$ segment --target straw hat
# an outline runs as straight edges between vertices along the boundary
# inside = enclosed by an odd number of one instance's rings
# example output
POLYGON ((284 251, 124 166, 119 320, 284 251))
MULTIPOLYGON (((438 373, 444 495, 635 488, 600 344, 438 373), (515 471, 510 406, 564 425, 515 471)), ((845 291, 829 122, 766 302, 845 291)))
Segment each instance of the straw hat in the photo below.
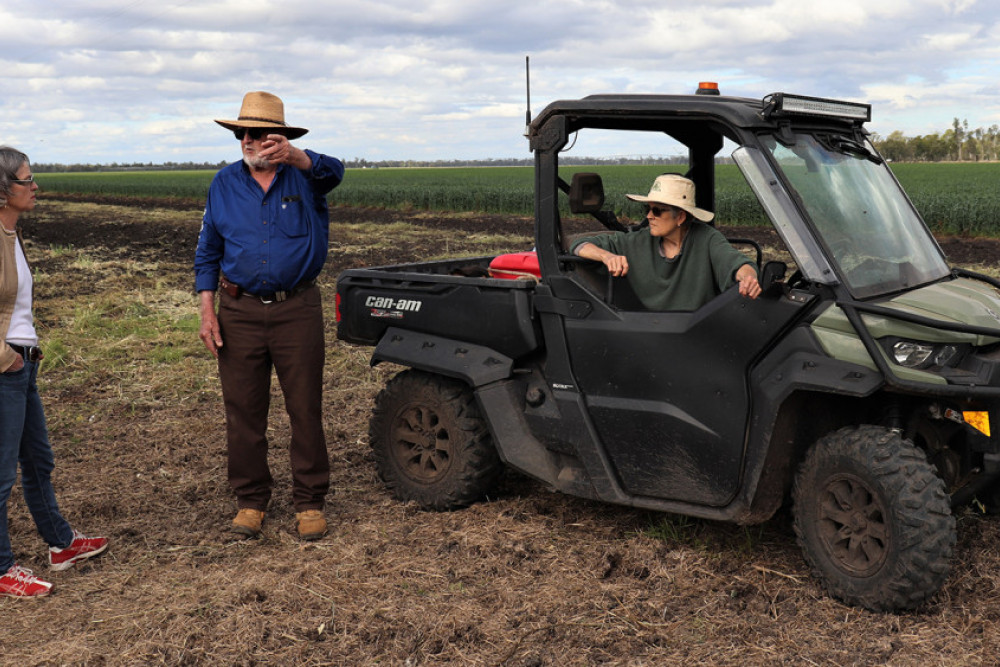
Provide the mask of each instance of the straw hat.
POLYGON ((248 93, 244 96, 238 120, 216 120, 217 123, 228 129, 233 130, 244 128, 274 128, 281 131, 288 139, 294 139, 302 136, 308 132, 306 128, 292 127, 285 124, 283 102, 278 96, 265 92, 257 91, 248 93))
POLYGON ((708 222, 714 219, 714 213, 705 210, 695 206, 695 185, 691 180, 677 174, 663 174, 656 178, 647 196, 629 194, 625 196, 634 201, 645 203, 661 203, 683 209, 701 221, 708 222))

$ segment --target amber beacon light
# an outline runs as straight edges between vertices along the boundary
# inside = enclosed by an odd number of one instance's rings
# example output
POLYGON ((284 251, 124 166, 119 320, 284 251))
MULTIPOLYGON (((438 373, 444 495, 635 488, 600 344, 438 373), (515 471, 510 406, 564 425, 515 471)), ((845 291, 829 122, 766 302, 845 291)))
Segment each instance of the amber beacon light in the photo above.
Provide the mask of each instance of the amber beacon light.
POLYGON ((701 95, 720 95, 718 83, 714 82, 700 82, 696 91, 696 94, 701 95))

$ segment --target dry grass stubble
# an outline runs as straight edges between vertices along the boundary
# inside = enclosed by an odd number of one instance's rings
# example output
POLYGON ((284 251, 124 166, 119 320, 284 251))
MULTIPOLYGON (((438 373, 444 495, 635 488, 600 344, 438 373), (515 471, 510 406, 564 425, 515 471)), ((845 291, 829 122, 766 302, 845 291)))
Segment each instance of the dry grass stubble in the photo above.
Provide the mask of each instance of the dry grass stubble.
MULTIPOLYGON (((1000 648, 997 600, 1000 566, 997 523, 969 511, 961 514, 955 572, 940 595, 917 614, 880 615, 845 607, 825 596, 802 563, 785 515, 752 529, 655 514, 564 497, 511 473, 499 498, 456 513, 427 513, 389 499, 376 477, 367 445, 367 418, 373 397, 393 369, 368 367, 368 350, 339 344, 330 312, 325 415, 335 490, 328 507, 332 534, 318 543, 302 544, 293 535, 287 454, 288 426, 275 390, 271 434, 276 491, 262 540, 235 542, 226 531, 235 507, 226 485, 222 409, 214 365, 198 341, 189 265, 193 244, 171 243, 198 234, 198 209, 150 212, 126 205, 113 210, 48 201, 26 226, 30 257, 39 276, 36 294, 43 337, 60 341, 65 354, 45 367, 42 388, 58 462, 56 482, 62 509, 74 525, 112 538, 110 553, 73 571, 51 574, 57 589, 46 601, 0 600, 0 652, 7 664, 88 664, 521 665, 956 665, 993 664, 1000 648)), ((422 242, 377 237, 378 211, 333 214, 359 218, 333 224, 331 246, 352 249, 334 256, 322 280, 329 303, 336 272, 346 266, 425 257, 444 246, 468 254, 519 249, 531 241, 522 226, 457 235, 448 231, 453 224, 477 232, 480 219, 415 220, 422 242)), ((16 490, 10 508, 10 532, 21 564, 44 572, 44 548, 16 490)))

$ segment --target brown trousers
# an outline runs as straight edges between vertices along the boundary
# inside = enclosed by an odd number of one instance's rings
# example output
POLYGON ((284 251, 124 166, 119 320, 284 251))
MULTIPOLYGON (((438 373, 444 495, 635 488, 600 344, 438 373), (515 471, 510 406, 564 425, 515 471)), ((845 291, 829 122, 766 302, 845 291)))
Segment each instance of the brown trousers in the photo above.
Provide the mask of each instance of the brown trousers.
POLYGON ((228 478, 239 507, 266 511, 271 495, 273 481, 268 464, 267 422, 270 403, 271 372, 274 367, 283 394, 291 428, 290 458, 293 483, 292 498, 295 510, 322 509, 330 483, 330 467, 322 420, 323 367, 325 358, 325 338, 320 289, 315 285, 285 301, 265 304, 255 297, 245 294, 235 298, 221 290, 218 317, 223 346, 219 351, 219 370, 226 416, 228 463, 228 478))

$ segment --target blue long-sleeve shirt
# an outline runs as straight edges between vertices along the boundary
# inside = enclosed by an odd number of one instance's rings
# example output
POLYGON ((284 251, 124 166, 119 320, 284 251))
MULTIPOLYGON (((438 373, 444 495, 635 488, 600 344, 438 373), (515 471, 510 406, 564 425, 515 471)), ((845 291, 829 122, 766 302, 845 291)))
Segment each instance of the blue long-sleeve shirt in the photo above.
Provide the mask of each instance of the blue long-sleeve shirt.
POLYGON ((306 150, 312 162, 311 169, 303 170, 279 164, 270 189, 265 193, 242 161, 227 165, 215 175, 209 190, 194 263, 196 291, 216 290, 220 272, 247 292, 258 294, 289 290, 303 281, 316 279, 326 259, 329 240, 329 214, 326 196, 344 177, 344 166, 341 160, 306 150))

